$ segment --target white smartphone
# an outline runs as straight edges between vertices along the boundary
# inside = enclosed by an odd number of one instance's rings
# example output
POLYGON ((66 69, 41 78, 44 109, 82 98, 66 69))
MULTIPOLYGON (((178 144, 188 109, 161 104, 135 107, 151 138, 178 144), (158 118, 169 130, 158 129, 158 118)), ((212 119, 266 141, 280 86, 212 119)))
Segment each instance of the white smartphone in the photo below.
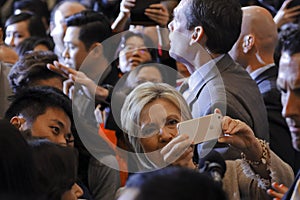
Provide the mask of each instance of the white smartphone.
POLYGON ((179 132, 179 134, 185 134, 189 135, 189 137, 193 142, 193 144, 196 144, 208 141, 219 138, 222 132, 222 128, 221 121, 222 117, 220 114, 216 113, 215 114, 211 114, 206 116, 190 120, 185 121, 177 124, 177 128, 179 132))

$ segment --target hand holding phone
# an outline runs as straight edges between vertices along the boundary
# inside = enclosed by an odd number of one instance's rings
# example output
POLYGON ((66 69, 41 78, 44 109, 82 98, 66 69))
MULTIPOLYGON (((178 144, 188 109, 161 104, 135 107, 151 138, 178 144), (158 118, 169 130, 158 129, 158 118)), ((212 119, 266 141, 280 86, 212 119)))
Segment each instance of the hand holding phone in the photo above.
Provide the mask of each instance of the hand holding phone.
POLYGON ((136 25, 143 25, 147 26, 151 25, 155 25, 158 24, 143 13, 145 13, 145 9, 149 7, 151 4, 155 4, 160 3, 160 0, 136 0, 135 5, 131 10, 131 24, 136 25))
POLYGON ((179 134, 185 134, 189 135, 189 137, 193 142, 193 144, 196 144, 216 139, 218 139, 222 133, 222 115, 217 113, 216 113, 214 114, 213 114, 202 117, 195 119, 185 121, 178 124, 177 127, 179 134))

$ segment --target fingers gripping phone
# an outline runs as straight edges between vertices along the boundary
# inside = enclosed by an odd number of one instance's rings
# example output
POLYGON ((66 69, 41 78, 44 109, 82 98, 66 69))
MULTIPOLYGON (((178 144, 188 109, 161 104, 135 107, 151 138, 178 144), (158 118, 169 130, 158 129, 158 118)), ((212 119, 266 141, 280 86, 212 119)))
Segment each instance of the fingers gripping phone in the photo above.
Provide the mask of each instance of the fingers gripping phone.
POLYGON ((157 24, 158 23, 154 21, 149 18, 144 13, 146 8, 148 8, 151 4, 155 4, 160 3, 161 0, 136 0, 135 7, 134 6, 131 10, 131 24, 136 25, 152 26, 157 24))
POLYGON ((193 142, 193 144, 196 144, 208 141, 219 138, 222 132, 222 121, 221 123, 222 118, 221 114, 216 113, 214 114, 213 114, 202 117, 195 119, 185 121, 177 124, 177 127, 179 134, 185 134, 189 135, 189 137, 193 142))

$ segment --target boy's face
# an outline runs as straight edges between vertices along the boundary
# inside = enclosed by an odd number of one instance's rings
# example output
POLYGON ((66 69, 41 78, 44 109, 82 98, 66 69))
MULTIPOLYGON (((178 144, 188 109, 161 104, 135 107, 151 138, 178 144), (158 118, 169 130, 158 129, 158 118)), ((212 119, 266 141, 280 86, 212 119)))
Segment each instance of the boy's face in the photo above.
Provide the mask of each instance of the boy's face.
POLYGON ((54 108, 50 107, 51 108, 47 108, 45 113, 41 115, 39 115, 30 125, 25 118, 24 124, 25 125, 21 126, 21 131, 24 131, 30 129, 32 137, 44 138, 47 139, 52 142, 63 145, 67 145, 66 137, 67 138, 71 135, 71 123, 70 119, 66 113, 62 109, 53 107, 54 108))

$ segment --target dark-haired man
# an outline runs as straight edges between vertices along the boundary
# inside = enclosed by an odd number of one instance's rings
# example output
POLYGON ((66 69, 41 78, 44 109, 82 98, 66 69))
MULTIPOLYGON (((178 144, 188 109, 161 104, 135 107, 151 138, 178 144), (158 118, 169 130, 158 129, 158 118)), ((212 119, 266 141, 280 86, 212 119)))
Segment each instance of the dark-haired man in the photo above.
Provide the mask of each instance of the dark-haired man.
POLYGON ((50 87, 32 87, 18 93, 14 96, 14 99, 10 106, 6 112, 5 117, 23 133, 29 134, 31 135, 23 135, 26 136, 31 136, 48 139, 53 142, 64 145, 68 145, 66 144, 73 141, 68 141, 68 139, 72 133, 71 132, 71 127, 73 118, 72 113, 71 103, 69 99, 62 92, 57 89, 50 87))
MULTIPOLYGON (((63 55, 65 65, 55 62, 54 65, 47 65, 50 69, 70 78, 64 82, 64 93, 69 95, 72 99, 73 103, 73 108, 77 109, 79 116, 79 120, 85 122, 94 127, 98 125, 94 116, 95 104, 101 104, 101 108, 108 108, 110 101, 110 95, 113 87, 118 79, 118 71, 116 67, 112 67, 108 62, 110 53, 112 46, 108 47, 103 45, 103 41, 112 36, 112 32, 109 21, 102 13, 87 10, 75 14, 66 19, 67 28, 64 40, 65 48, 63 55), (93 98, 93 94, 96 90, 94 102, 93 98), (78 85, 74 86, 75 80, 78 85), (71 91, 75 88, 75 93, 71 91)), ((113 199, 116 192, 120 185, 120 179, 119 172, 92 158, 89 163, 88 176, 89 188, 92 194, 95 199, 113 199)), ((106 121, 106 128, 113 129, 116 127, 111 115, 109 115, 106 121)), ((114 159, 110 157, 112 163, 114 159)), ((79 134, 83 131, 78 130, 79 134)))
MULTIPOLYGON (((213 113, 215 108, 220 108, 222 113, 241 120, 247 123, 254 131, 257 137, 262 139, 269 140, 267 115, 263 100, 256 84, 245 70, 239 65, 232 60, 228 53, 239 36, 241 30, 242 16, 241 7, 238 0, 230 0, 226 1, 222 0, 182 0, 174 11, 174 19, 169 25, 171 46, 170 51, 170 55, 177 60, 185 64, 192 75, 186 83, 180 89, 189 104, 194 118, 213 113)), ((223 156, 227 159, 234 159, 240 157, 239 153, 231 149, 231 151, 223 152, 226 148, 222 148, 223 156)), ((208 144, 208 151, 212 146, 212 144, 208 144)))
MULTIPOLYGON (((73 15, 66 19, 67 29, 64 39, 65 47, 63 54, 64 62, 65 66, 59 63, 55 63, 55 65, 49 65, 49 68, 68 77, 72 77, 66 82, 64 92, 72 97, 72 94, 69 93, 71 86, 74 82, 75 78, 77 77, 76 81, 84 87, 83 92, 89 99, 96 90, 95 98, 96 96, 96 104, 101 103, 105 106, 110 101, 109 97, 112 86, 118 81, 118 68, 110 66, 108 61, 111 54, 110 50, 107 46, 103 46, 102 42, 113 35, 109 23, 106 17, 101 13, 97 13, 93 11, 83 11, 73 15), (98 85, 94 83, 98 81, 98 85)), ((83 106, 82 101, 81 103, 74 99, 78 102, 81 112, 83 113, 88 109, 83 106)))
MULTIPOLYGON (((281 100, 283 108, 282 110, 282 114, 286 121, 288 126, 291 133, 292 144, 295 150, 300 152, 300 33, 299 29, 289 32, 286 36, 283 42, 281 58, 280 59, 279 69, 277 81, 277 85, 281 92, 281 100)), ((299 169, 293 184, 289 189, 283 186, 275 183, 271 185, 278 191, 278 193, 269 189, 268 193, 273 196, 283 200, 295 200, 300 198, 300 171, 299 169)))
POLYGON ((85 6, 75 1, 62 1, 55 5, 55 6, 52 11, 51 15, 50 24, 50 30, 51 30, 50 34, 55 44, 55 52, 59 57, 60 58, 61 57, 64 50, 64 45, 63 40, 67 27, 65 21, 66 18, 74 14, 82 11, 86 9, 85 6))

